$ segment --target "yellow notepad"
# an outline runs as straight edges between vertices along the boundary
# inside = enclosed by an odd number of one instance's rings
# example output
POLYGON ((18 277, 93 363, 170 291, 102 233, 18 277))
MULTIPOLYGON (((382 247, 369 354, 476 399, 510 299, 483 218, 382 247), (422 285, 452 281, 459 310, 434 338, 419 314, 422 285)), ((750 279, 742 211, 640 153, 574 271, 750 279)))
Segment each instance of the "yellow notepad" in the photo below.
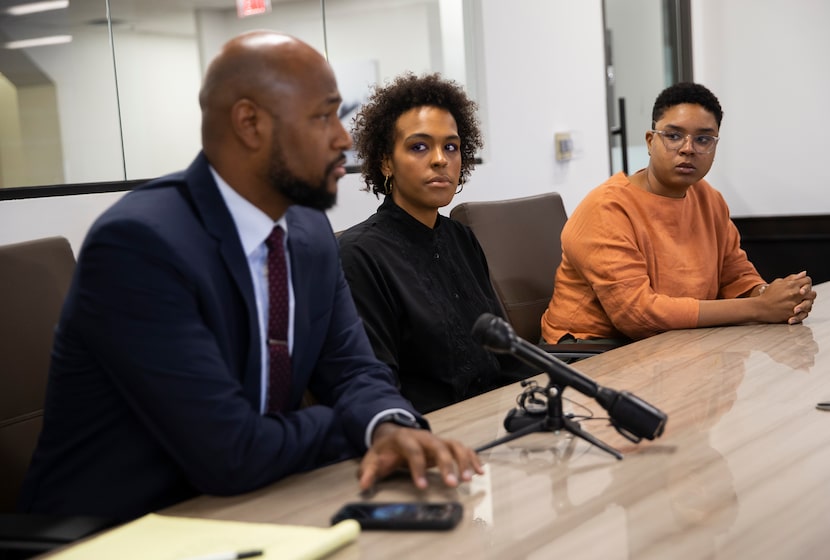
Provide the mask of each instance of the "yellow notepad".
POLYGON ((360 530, 359 524, 352 520, 346 520, 328 528, 199 519, 149 514, 53 556, 60 560, 113 560, 181 560, 191 557, 224 552, 262 549, 265 553, 256 560, 309 560, 322 558, 341 547, 356 540, 360 530))

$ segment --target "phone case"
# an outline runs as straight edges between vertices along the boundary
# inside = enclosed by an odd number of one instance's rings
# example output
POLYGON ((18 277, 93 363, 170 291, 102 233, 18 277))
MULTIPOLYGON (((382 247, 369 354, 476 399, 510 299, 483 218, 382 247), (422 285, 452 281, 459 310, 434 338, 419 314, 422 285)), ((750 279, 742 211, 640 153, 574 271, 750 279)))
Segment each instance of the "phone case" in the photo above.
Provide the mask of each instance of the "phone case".
POLYGON ((362 529, 373 530, 447 530, 456 526, 461 520, 463 513, 463 506, 458 502, 365 502, 345 504, 331 519, 331 523, 335 524, 345 519, 353 519, 359 522, 362 529))

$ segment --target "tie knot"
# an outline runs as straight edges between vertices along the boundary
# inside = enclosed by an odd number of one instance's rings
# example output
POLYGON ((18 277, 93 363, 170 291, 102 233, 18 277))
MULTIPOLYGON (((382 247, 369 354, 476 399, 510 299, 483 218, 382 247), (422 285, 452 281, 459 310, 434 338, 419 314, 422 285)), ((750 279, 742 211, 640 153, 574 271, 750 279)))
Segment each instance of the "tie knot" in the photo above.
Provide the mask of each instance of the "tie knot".
POLYGON ((265 242, 270 252, 276 247, 282 248, 283 244, 284 233, 280 225, 275 226, 265 242))

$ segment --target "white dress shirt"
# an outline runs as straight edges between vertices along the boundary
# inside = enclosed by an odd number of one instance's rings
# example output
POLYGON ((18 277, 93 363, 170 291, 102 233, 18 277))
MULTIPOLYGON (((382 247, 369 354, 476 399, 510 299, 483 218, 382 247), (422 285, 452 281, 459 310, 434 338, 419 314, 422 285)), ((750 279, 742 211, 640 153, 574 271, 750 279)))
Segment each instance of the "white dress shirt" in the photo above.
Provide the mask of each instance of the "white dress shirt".
POLYGON ((276 225, 280 225, 284 232, 284 250, 286 255, 289 307, 288 336, 287 340, 289 355, 293 353, 295 303, 291 272, 291 263, 287 245, 289 232, 285 216, 275 222, 265 213, 245 199, 226 183, 211 165, 210 170, 235 224, 239 236, 247 259, 253 284, 257 310, 260 335, 261 377, 260 413, 265 411, 269 374, 269 355, 266 336, 269 310, 267 262, 268 250, 265 242, 276 225))

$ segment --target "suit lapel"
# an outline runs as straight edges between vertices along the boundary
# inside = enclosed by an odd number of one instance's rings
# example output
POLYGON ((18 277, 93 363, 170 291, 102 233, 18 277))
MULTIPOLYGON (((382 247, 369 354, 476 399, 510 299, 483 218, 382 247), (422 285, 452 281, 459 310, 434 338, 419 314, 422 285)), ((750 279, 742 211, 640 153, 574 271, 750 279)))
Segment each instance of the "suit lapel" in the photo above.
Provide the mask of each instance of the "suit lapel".
POLYGON ((261 368, 259 330, 253 286, 246 257, 234 223, 209 169, 206 157, 201 152, 185 173, 186 183, 197 211, 201 217, 207 232, 217 240, 219 252, 229 274, 232 278, 246 305, 250 336, 247 352, 246 368, 240 374, 246 397, 258 408, 260 400, 261 386, 260 372, 261 368))
POLYGON ((292 403, 300 398, 301 389, 305 388, 308 379, 303 379, 304 373, 313 370, 304 361, 304 343, 310 335, 310 319, 309 312, 311 303, 310 299, 312 292, 310 283, 313 279, 309 271, 311 265, 307 224, 302 220, 289 208, 286 217, 289 227, 288 241, 291 263, 291 272, 295 303, 294 312, 294 330, 292 360, 292 372, 295 383, 292 384, 292 403))

